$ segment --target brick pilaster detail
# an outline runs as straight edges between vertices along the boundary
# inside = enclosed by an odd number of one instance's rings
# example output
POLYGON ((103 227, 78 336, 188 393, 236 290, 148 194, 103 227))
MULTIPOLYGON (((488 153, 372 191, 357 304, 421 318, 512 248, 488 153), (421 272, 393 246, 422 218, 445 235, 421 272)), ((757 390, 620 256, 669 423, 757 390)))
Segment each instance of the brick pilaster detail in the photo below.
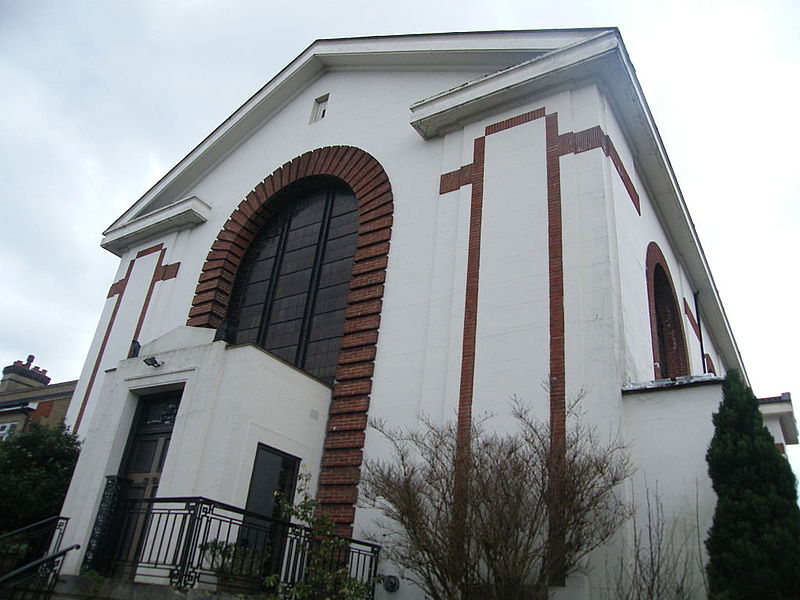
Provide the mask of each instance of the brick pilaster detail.
POLYGON ((563 153, 562 142, 558 132, 558 118, 555 113, 545 117, 546 146, 547 200, 548 222, 549 290, 550 368, 549 382, 551 435, 555 444, 564 445, 566 430, 565 344, 564 329, 565 318, 564 311, 563 242, 560 173, 560 157, 563 153))

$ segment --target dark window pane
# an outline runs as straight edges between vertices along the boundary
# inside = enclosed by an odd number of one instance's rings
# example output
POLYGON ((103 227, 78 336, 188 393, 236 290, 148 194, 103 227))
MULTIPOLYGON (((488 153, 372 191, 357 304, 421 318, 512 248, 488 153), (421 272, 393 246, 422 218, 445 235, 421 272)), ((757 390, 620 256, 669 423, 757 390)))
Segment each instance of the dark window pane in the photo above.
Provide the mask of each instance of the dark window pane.
POLYGON ((340 334, 344 320, 344 309, 340 310, 316 315, 313 318, 310 335, 309 337, 310 341, 315 341, 323 339, 336 337, 340 334))
POLYGON ((267 280, 271 277, 274 262, 273 258, 259 260, 254 262, 246 268, 249 270, 248 275, 248 281, 252 283, 267 280))
POLYGON ((294 364, 296 359, 297 346, 297 345, 280 348, 269 348, 269 351, 279 357, 286 361, 294 364))
POLYGON ((259 233, 243 258, 231 297, 229 321, 237 327, 232 337, 237 343, 257 342, 274 354, 321 378, 332 381, 336 367, 352 268, 352 257, 356 247, 358 223, 358 206, 352 191, 345 186, 323 182, 317 188, 311 179, 298 183, 294 195, 291 191, 281 192, 282 205, 259 233))
POLYGON ((276 299, 294 295, 300 293, 307 292, 310 283, 312 272, 310 268, 299 272, 282 275, 279 279, 277 283, 274 296, 276 299))
POLYGON ((259 444, 251 478, 246 505, 246 510, 270 517, 280 518, 280 506, 276 499, 276 493, 280 493, 287 502, 292 502, 299 459, 290 456, 273 450, 263 445, 259 444))
POLYGON ((273 258, 276 253, 282 227, 279 227, 267 236, 258 240, 255 247, 255 255, 257 259, 264 259, 273 258))
POLYGON ((257 327, 252 329, 240 330, 238 331, 236 336, 235 343, 239 344, 248 343, 256 343, 259 329, 257 327))
POLYGON ((283 257, 283 261, 281 267, 281 273, 283 274, 311 268, 314 262, 317 246, 313 245, 289 252, 286 252, 283 257))
POLYGON ((323 265, 321 272, 320 283, 320 287, 326 287, 350 281, 352 266, 352 260, 347 258, 323 265))
POLYGON ((313 224, 289 231, 285 251, 288 252, 292 250, 309 246, 316 246, 319 239, 320 227, 320 223, 313 224))
POLYGON ((327 263, 352 257, 356 244, 357 233, 352 233, 345 236, 334 239, 329 238, 325 251, 324 261, 327 263))
POLYGON ((241 304, 244 306, 250 306, 254 304, 262 304, 265 302, 269 284, 268 280, 250 285, 245 288, 241 304))
POLYGON ((299 202, 295 203, 293 207, 292 224, 292 228, 297 228, 313 224, 319 224, 322 220, 325 204, 328 194, 328 190, 324 189, 313 192, 308 196, 299 202))
POLYGON ((358 206, 355 198, 352 193, 348 190, 340 188, 336 193, 336 197, 333 208, 332 215, 336 216, 357 210, 358 206))
POLYGON ((296 320, 274 323, 270 323, 265 342, 265 347, 270 350, 284 346, 297 344, 302 323, 302 319, 294 319, 296 320))
POLYGON ((337 238, 351 233, 357 231, 357 223, 356 223, 352 213, 348 213, 331 219, 328 236, 331 238, 337 238))
POLYGON ((305 309, 307 294, 299 294, 294 296, 278 299, 273 302, 271 320, 274 322, 286 321, 303 317, 305 309))
POLYGON ((153 466, 153 461, 158 443, 158 438, 150 438, 152 439, 137 440, 128 469, 128 473, 147 473, 151 471, 153 466))
POLYGON ((308 343, 305 366, 306 370, 323 380, 332 381, 335 373, 341 339, 337 338, 317 341, 308 343))
POLYGON ((315 307, 315 312, 318 313, 328 312, 346 306, 346 301, 349 294, 349 280, 348 282, 325 288, 320 288, 317 297, 315 307))
POLYGON ((242 308, 239 315, 238 329, 244 329, 257 328, 259 325, 262 317, 263 309, 263 305, 256 305, 248 307, 242 308))

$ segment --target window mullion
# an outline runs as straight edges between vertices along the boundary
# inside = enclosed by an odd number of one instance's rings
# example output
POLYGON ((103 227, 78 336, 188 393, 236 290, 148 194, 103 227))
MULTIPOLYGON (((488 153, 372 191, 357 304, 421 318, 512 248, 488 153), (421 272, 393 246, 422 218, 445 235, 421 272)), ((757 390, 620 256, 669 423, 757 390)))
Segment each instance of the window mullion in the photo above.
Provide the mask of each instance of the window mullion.
POLYGON ((326 198, 312 272, 309 284, 306 302, 298 344, 295 364, 300 368, 304 368, 314 311, 326 246, 336 192, 335 188, 329 190, 326 198))
POLYGON ((289 232, 291 225, 291 216, 288 216, 282 226, 280 235, 276 249, 275 258, 273 262, 269 285, 267 290, 257 338, 259 347, 266 347, 266 339, 268 332, 275 291, 279 282, 280 273, 283 260, 289 232))

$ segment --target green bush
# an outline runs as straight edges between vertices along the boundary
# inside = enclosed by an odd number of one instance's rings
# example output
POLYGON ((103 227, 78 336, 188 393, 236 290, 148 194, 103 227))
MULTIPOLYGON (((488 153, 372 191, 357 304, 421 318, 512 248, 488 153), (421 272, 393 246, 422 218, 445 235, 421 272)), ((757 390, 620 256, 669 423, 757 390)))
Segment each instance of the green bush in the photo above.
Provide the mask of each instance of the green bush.
POLYGON ((57 428, 48 428, 34 422, 24 431, 15 434, 0 444, 0 505, 3 509, 0 513, 0 533, 11 531, 49 517, 58 515, 67 491, 80 448, 80 443, 75 435, 69 433, 63 424, 57 428))
POLYGON ((713 521, 706 544, 709 556, 707 571, 711 598, 715 600, 797 600, 800 596, 800 510, 797 503, 796 482, 788 462, 775 447, 774 440, 763 424, 756 398, 735 371, 726 377, 720 409, 713 417, 715 432, 706 456, 713 487, 718 499, 713 521))

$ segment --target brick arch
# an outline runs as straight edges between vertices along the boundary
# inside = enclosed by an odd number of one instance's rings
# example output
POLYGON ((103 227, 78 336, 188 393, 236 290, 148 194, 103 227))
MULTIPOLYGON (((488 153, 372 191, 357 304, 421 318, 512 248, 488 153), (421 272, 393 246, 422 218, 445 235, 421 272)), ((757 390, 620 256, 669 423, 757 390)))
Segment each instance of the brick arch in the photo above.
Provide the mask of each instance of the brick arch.
POLYGON ((650 319, 651 339, 653 354, 654 378, 658 379, 689 375, 690 371, 688 355, 681 313, 679 309, 673 281, 667 262, 659 246, 654 242, 650 242, 647 249, 646 266, 647 288, 650 319), (668 313, 667 332, 667 357, 662 357, 658 342, 657 309, 659 305, 668 313), (657 290, 656 280, 656 271, 660 267, 665 276, 668 289, 657 290), (670 366, 667 372, 663 367, 664 361, 670 366))
POLYGON ((359 205, 359 224, 341 345, 323 453, 318 496, 322 507, 331 517, 341 533, 351 535, 369 405, 373 372, 393 217, 393 197, 388 176, 378 161, 365 151, 348 145, 321 148, 302 154, 277 169, 254 188, 231 214, 213 244, 201 272, 187 322, 189 326, 219 328, 225 317, 238 268, 247 249, 261 228, 280 205, 280 192, 289 185, 306 177, 319 175, 337 177, 351 188, 359 205))

